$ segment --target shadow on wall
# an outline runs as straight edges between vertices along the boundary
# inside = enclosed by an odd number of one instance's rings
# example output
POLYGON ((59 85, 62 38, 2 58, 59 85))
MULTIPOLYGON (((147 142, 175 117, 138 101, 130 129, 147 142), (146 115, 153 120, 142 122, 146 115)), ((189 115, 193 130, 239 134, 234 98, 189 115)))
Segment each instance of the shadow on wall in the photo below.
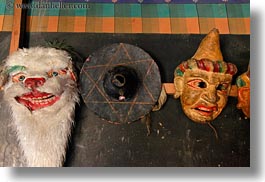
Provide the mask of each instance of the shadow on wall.
POLYGON ((10 44, 11 36, 11 32, 0 32, 0 43, 1 41, 0 46, 0 59, 1 61, 5 59, 8 56, 10 44))

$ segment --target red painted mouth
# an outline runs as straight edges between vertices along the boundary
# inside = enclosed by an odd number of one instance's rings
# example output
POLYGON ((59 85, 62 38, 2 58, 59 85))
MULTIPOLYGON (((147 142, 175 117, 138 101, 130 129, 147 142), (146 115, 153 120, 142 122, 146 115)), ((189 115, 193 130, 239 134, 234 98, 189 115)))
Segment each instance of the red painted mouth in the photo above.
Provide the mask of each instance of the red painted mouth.
POLYGON ((15 97, 16 101, 21 104, 22 104, 26 107, 31 111, 37 110, 42 108, 50 106, 57 102, 60 98, 59 96, 56 96, 52 94, 44 92, 40 92, 36 90, 32 91, 34 92, 31 92, 24 94, 21 96, 19 96, 15 97))
POLYGON ((211 107, 203 105, 199 105, 194 108, 192 109, 194 109, 202 115, 207 116, 211 116, 215 110, 216 112, 217 110, 217 106, 211 106, 211 107))

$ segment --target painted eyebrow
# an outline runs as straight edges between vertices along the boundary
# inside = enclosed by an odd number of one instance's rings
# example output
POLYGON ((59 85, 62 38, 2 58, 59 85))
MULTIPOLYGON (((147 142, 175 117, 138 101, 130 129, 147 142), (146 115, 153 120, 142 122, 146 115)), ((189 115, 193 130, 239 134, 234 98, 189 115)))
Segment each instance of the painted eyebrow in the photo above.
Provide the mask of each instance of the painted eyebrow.
POLYGON ((9 74, 15 71, 23 71, 27 68, 25 66, 15 65, 14 66, 8 67, 8 69, 6 71, 7 74, 9 74))
MULTIPOLYGON (((193 77, 197 79, 208 80, 208 76, 207 75, 193 74, 195 75, 190 75, 190 77, 193 77)), ((208 81, 207 80, 207 82, 208 82, 208 81)))
POLYGON ((190 75, 190 77, 202 77, 202 75, 198 74, 192 74, 194 75, 190 75))

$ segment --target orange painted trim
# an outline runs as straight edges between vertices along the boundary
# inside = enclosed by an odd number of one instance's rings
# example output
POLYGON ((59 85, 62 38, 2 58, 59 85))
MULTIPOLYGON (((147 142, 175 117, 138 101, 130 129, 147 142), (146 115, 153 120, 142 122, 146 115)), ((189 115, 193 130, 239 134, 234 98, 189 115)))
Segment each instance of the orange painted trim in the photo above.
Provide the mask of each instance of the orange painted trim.
POLYGON ((159 20, 156 18, 142 18, 143 24, 142 23, 143 29, 142 33, 159 33, 159 20))
POLYGON ((116 17, 115 20, 115 33, 132 33, 132 19, 130 18, 124 18, 116 17))
POLYGON ((185 19, 187 30, 185 33, 188 33, 199 34, 200 31, 199 26, 199 22, 198 18, 185 18, 185 19))
POLYGON ((101 32, 102 28, 102 18, 87 17, 86 20, 86 32, 101 32))
POLYGON ((26 32, 30 32, 31 31, 32 21, 32 16, 27 16, 26 25, 26 32))
POLYGON ((160 18, 158 19, 159 21, 159 33, 167 34, 171 34, 171 27, 170 18, 160 18))
POLYGON ((114 24, 115 24, 114 19, 114 17, 106 18, 105 16, 102 20, 102 32, 105 33, 114 33, 115 29, 114 24))
POLYGON ((250 34, 250 18, 229 18, 228 21, 229 21, 230 33, 231 34, 250 34))
POLYGON ((222 34, 229 34, 230 32, 228 19, 226 18, 199 18, 200 32, 202 34, 206 34, 214 28, 218 28, 221 35, 222 34))
MULTIPOLYGON (((21 29, 21 22, 22 14, 22 10, 21 8, 14 8, 13 24, 12 33, 11 37, 10 48, 9 52, 10 54, 17 50, 19 46, 19 42, 21 29)), ((16 7, 17 4, 22 4, 22 0, 15 0, 14 3, 15 4, 14 7, 16 7)))
POLYGON ((3 27, 4 19, 4 15, 0 15, 0 31, 2 31, 3 27))
POLYGON ((230 33, 228 19, 226 18, 215 18, 215 24, 217 29, 219 30, 220 34, 228 34, 230 33))
POLYGON ((74 27, 74 32, 85 32, 86 30, 86 17, 80 17, 76 16, 75 18, 74 27))
POLYGON ((47 28, 47 32, 57 32, 58 31, 58 27, 59 17, 57 16, 49 16, 47 28))
MULTIPOLYGON (((103 17, 83 17, 61 16, 27 16, 27 31, 30 32, 87 32, 110 33, 151 33, 174 34, 185 34, 189 33, 194 34, 207 34, 213 27, 218 28, 221 34, 250 34, 250 18, 179 18, 137 18, 103 17)), ((2 24, 2 31, 12 31, 12 26, 10 21, 13 21, 13 16, 9 15, 5 15, 4 18, 0 16, 0 26, 2 24)))
POLYGON ((71 16, 60 16, 59 19, 58 28, 58 32, 74 32, 74 29, 75 17, 71 16))
POLYGON ((47 29, 48 27, 49 17, 45 16, 31 16, 33 17, 29 20, 31 21, 30 24, 29 31, 32 32, 48 32, 47 29))
POLYGON ((132 18, 132 33, 142 33, 143 29, 142 22, 142 18, 132 18))
POLYGON ((12 32, 13 22, 13 16, 11 15, 5 15, 3 23, 2 31, 8 31, 12 32))
POLYGON ((181 34, 186 33, 199 34, 200 32, 199 27, 199 23, 198 18, 171 18, 171 24, 172 34, 181 34))
POLYGON ((250 18, 244 18, 246 31, 249 35, 251 32, 251 25, 250 18))

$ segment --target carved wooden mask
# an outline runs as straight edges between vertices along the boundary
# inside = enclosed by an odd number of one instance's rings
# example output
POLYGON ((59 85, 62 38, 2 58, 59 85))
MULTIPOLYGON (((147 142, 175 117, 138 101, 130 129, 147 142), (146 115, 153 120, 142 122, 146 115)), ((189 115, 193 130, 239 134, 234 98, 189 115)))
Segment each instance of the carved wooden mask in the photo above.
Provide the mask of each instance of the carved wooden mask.
POLYGON ((224 63, 222 55, 220 50, 219 39, 219 33, 217 29, 213 29, 202 41, 197 51, 194 56, 190 59, 186 61, 181 63, 175 70, 174 76, 174 83, 176 91, 174 97, 176 98, 180 97, 181 101, 182 108, 184 112, 189 118, 195 122, 202 123, 210 122, 216 118, 221 112, 225 106, 227 102, 228 96, 231 86, 232 77, 237 71, 236 66, 230 63, 224 63))
POLYGON ((75 105, 79 100, 77 85, 75 77, 72 68, 71 57, 64 51, 51 48, 35 47, 27 49, 20 49, 8 57, 5 61, 4 68, 1 72, 1 85, 4 95, 4 99, 9 105, 20 146, 27 161, 27 166, 34 167, 57 167, 63 165, 68 139, 71 133, 71 129, 73 122, 75 105))
POLYGON ((238 89, 238 102, 237 107, 238 109, 242 109, 243 113, 249 118, 250 118, 250 72, 248 68, 248 71, 244 73, 238 77, 236 82, 238 89))

